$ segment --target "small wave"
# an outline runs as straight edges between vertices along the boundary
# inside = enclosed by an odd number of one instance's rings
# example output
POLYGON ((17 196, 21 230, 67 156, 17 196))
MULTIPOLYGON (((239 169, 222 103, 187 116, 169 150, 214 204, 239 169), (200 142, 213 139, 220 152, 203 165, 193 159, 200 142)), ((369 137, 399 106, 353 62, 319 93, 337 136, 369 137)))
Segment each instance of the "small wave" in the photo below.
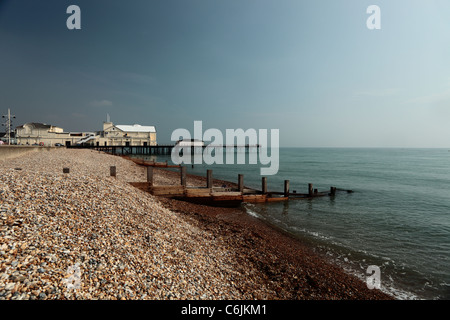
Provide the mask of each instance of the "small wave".
POLYGON ((246 210, 248 214, 256 218, 262 218, 261 216, 254 211, 249 209, 246 210))
MULTIPOLYGON (((423 299, 416 294, 412 292, 405 290, 399 288, 394 285, 394 281, 392 277, 388 276, 389 281, 381 279, 381 286, 380 291, 391 296, 392 297, 398 300, 419 300, 423 299)), ((346 257, 342 260, 337 260, 338 264, 344 269, 344 271, 351 275, 355 276, 362 281, 365 282, 367 281, 367 275, 360 270, 356 270, 354 266, 350 265, 350 261, 346 257)), ((360 264, 358 265, 364 270, 363 266, 360 264)))
MULTIPOLYGON (((332 237, 323 234, 317 231, 308 230, 298 226, 288 225, 284 222, 271 216, 267 217, 263 214, 259 213, 259 207, 253 204, 246 204, 244 207, 249 215, 256 218, 261 219, 269 223, 274 224, 288 232, 292 232, 298 236, 316 240, 315 244, 320 249, 338 265, 343 268, 346 273, 353 275, 360 279, 361 281, 366 282, 366 277, 365 270, 369 261, 378 261, 379 265, 383 267, 396 267, 396 261, 389 257, 377 255, 367 250, 356 250, 347 245, 338 241, 332 237), (353 254, 347 250, 354 251, 353 254)), ((416 300, 421 299, 418 295, 408 291, 397 288, 391 275, 385 275, 384 284, 382 280, 381 291, 399 300, 416 300)))
POLYGON ((262 215, 258 214, 254 205, 250 204, 246 204, 244 207, 247 214, 249 214, 251 216, 256 218, 265 220, 265 219, 262 215))

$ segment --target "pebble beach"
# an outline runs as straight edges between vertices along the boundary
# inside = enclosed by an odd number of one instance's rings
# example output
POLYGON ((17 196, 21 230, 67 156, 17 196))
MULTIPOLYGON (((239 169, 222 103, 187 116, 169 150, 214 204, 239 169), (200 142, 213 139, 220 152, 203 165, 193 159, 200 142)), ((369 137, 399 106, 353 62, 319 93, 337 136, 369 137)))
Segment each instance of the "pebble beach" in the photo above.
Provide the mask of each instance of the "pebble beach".
MULTIPOLYGON (((0 300, 181 300, 230 300, 323 299, 388 300, 392 298, 377 290, 369 290, 364 282, 348 274, 319 255, 312 248, 247 214, 241 209, 213 208, 154 196, 132 186, 130 182, 146 182, 146 169, 129 160, 92 150, 56 148, 50 151, 29 153, 15 158, 0 161, 0 300), (117 177, 110 177, 110 166, 117 166, 117 177), (69 173, 63 173, 63 168, 69 168, 69 173)), ((155 169, 154 184, 179 184, 177 172, 155 169)), ((202 177, 188 177, 188 184, 202 183, 202 177)))

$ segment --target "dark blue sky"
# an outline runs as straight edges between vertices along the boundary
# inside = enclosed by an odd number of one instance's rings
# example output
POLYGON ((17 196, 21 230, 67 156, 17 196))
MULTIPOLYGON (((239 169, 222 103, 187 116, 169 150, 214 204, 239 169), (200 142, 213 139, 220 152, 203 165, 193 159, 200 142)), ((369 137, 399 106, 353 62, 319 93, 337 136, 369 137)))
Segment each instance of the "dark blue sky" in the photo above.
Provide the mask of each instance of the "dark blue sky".
POLYGON ((77 1, 49 0, 36 1, 25 0, 0 1, 0 110, 4 115, 9 107, 16 116, 14 126, 29 122, 42 122, 63 127, 67 131, 99 131, 108 113, 115 124, 129 124, 156 125, 159 143, 170 142, 171 132, 178 127, 193 130, 193 120, 203 120, 203 128, 280 129, 280 146, 355 147, 448 147, 450 134, 450 1, 441 1, 283 0, 137 0, 128 1, 106 0, 77 1), (368 30, 366 7, 376 3, 381 9, 381 30, 368 30), (81 8, 81 30, 68 30, 66 9, 73 3, 81 8))

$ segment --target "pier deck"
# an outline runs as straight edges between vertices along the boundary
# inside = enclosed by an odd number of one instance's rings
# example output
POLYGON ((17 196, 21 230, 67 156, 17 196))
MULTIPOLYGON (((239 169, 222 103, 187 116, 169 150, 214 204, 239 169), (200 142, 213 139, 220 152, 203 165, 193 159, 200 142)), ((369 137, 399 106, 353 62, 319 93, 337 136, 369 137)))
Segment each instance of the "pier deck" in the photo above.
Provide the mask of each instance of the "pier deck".
MULTIPOLYGON (((175 149, 175 145, 149 145, 143 146, 123 145, 117 146, 83 145, 71 145, 66 148, 85 149, 92 149, 116 155, 171 155, 174 147, 175 149)), ((222 148, 226 151, 231 150, 235 150, 240 151, 242 150, 247 152, 252 151, 256 151, 261 147, 258 145, 222 145, 218 146, 214 145, 206 145, 204 146, 200 146, 190 147, 188 146, 180 147, 180 150, 191 149, 191 154, 202 153, 205 149, 212 148, 222 148)))

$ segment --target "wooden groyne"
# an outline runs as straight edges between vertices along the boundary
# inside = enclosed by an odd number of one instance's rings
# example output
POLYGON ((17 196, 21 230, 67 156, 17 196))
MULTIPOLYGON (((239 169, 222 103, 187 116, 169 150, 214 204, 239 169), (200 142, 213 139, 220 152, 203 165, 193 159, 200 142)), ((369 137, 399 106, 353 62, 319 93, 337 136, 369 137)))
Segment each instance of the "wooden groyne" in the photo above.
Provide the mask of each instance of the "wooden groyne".
POLYGON ((147 182, 130 182, 131 185, 157 196, 171 197, 180 200, 206 205, 226 207, 235 207, 244 202, 249 203, 259 203, 284 201, 298 199, 307 199, 328 196, 334 197, 338 191, 352 192, 352 190, 340 189, 333 187, 325 191, 321 191, 313 188, 313 184, 308 183, 308 193, 299 193, 295 190, 291 193, 289 180, 284 180, 284 190, 279 192, 272 191, 268 191, 267 184, 267 177, 262 177, 261 184, 261 190, 244 187, 244 175, 239 173, 236 187, 213 187, 213 171, 208 169, 206 173, 206 181, 205 185, 199 186, 187 186, 186 181, 186 166, 170 166, 165 163, 159 163, 130 158, 126 157, 132 161, 147 168, 147 182), (180 176, 180 185, 154 185, 153 167, 162 168, 179 168, 180 176))

